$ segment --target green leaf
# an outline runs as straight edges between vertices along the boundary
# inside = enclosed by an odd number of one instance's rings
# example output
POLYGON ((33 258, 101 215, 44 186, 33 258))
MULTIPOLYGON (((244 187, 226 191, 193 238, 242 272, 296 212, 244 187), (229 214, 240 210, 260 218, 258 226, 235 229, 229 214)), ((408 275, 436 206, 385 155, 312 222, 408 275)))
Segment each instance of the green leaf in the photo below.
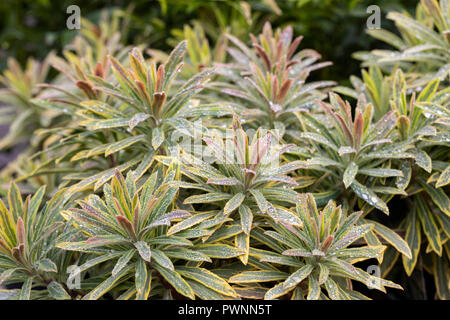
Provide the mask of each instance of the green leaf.
POLYGON ((101 283, 89 293, 83 297, 83 300, 96 300, 100 298, 110 290, 125 276, 132 270, 134 266, 130 265, 124 268, 114 276, 112 276, 108 278, 101 283))
POLYGON ((442 253, 442 248, 439 230, 433 217, 433 215, 428 206, 425 202, 423 198, 417 196, 416 201, 417 207, 417 213, 420 220, 422 224, 422 228, 427 238, 432 249, 440 256, 442 253))
POLYGON ((151 273, 147 268, 145 261, 141 259, 139 259, 136 264, 135 283, 137 293, 136 294, 136 300, 147 300, 151 287, 151 277, 152 279, 151 273))
POLYGON ((240 233, 235 236, 235 247, 243 251, 245 253, 242 255, 238 256, 238 259, 245 265, 247 265, 248 261, 250 246, 250 236, 244 233, 240 233))
POLYGON ((40 271, 47 272, 57 272, 57 267, 55 263, 49 259, 47 258, 43 259, 38 262, 38 268, 40 271))
POLYGON ((171 270, 174 271, 174 267, 172 261, 168 258, 164 252, 159 250, 153 249, 152 252, 152 259, 161 266, 163 267, 171 270))
POLYGON ((228 281, 231 283, 254 283, 265 282, 285 280, 289 274, 284 272, 274 271, 268 271, 262 270, 264 271, 245 271, 241 273, 235 275, 231 277, 228 281))
POLYGON ((157 127, 153 129, 152 134, 152 147, 155 149, 153 150, 157 150, 163 142, 164 140, 164 134, 161 128, 157 127))
POLYGON ((358 166, 356 163, 352 162, 351 162, 347 167, 343 175, 343 181, 346 189, 347 188, 348 188, 353 182, 358 172, 358 166))
POLYGON ((223 300, 227 297, 211 289, 196 281, 190 279, 186 279, 186 280, 188 284, 193 290, 196 296, 203 300, 223 300))
MULTIPOLYGON (((237 223, 232 223, 234 224, 228 224, 220 226, 219 228, 215 230, 213 234, 207 239, 207 242, 211 243, 218 242, 222 240, 227 239, 240 233, 242 233, 242 227, 241 225, 237 223)), ((231 219, 226 219, 228 220, 218 220, 222 222, 227 221, 231 221, 231 219)), ((209 220, 204 223, 207 223, 215 220, 214 218, 213 220, 209 220)))
POLYGON ((320 143, 327 146, 335 151, 338 151, 338 149, 335 144, 330 141, 323 136, 319 134, 308 132, 303 132, 299 134, 299 138, 307 139, 312 140, 316 142, 320 143))
POLYGON ((403 176, 396 179, 396 187, 402 190, 406 189, 406 188, 409 184, 411 177, 412 173, 412 169, 410 164, 408 160, 404 160, 401 164, 401 171, 403 172, 403 176))
POLYGON ((237 257, 245 253, 241 250, 237 248, 229 246, 230 245, 214 244, 202 244, 204 245, 200 245, 196 246, 196 250, 212 258, 226 259, 229 258, 237 257))
POLYGON ((239 208, 239 214, 240 214, 242 230, 248 235, 250 232, 252 225, 253 220, 253 216, 252 212, 249 207, 248 207, 245 205, 241 205, 239 208))
POLYGON ((12 215, 13 219, 13 221, 17 221, 19 217, 23 217, 24 215, 24 210, 23 203, 20 192, 17 186, 14 182, 12 182, 8 190, 8 197, 9 209, 12 215))
POLYGON ((357 196, 369 204, 375 207, 383 212, 389 215, 389 211, 387 206, 385 202, 383 201, 378 197, 377 197, 375 193, 355 180, 351 185, 352 190, 354 191, 357 196))
POLYGON ((118 260, 112 271, 112 275, 115 276, 125 267, 134 255, 136 251, 135 249, 131 249, 121 256, 118 260))
POLYGON ((130 146, 136 143, 141 141, 145 141, 146 136, 144 135, 140 135, 138 136, 134 136, 124 139, 121 140, 111 144, 110 143, 106 150, 105 155, 106 157, 117 152, 130 146))
POLYGON ((300 261, 295 258, 281 255, 272 253, 269 253, 262 255, 260 259, 261 262, 266 262, 284 265, 296 267, 297 268, 302 266, 303 265, 300 261))
POLYGON ((329 274, 329 268, 324 265, 325 264, 319 263, 319 271, 320 269, 319 275, 318 284, 321 285, 325 283, 328 278, 329 274))
MULTIPOLYGON (((104 243, 88 243, 85 241, 81 241, 79 242, 65 242, 59 243, 55 246, 58 248, 71 251, 90 252, 95 252, 99 246, 104 246, 104 243)), ((123 240, 119 241, 117 241, 114 243, 125 241, 123 240)))
POLYGON ((204 254, 190 249, 184 248, 171 248, 169 249, 165 249, 164 253, 169 257, 186 260, 189 261, 199 261, 212 262, 212 261, 208 256, 204 254))
POLYGON ((308 291, 307 300, 318 300, 320 296, 321 290, 318 282, 315 277, 311 276, 310 278, 309 276, 308 291))
POLYGON ((224 211, 224 215, 228 215, 232 212, 239 207, 244 200, 245 199, 245 195, 243 193, 239 193, 235 195, 225 204, 224 211))
POLYGON ((206 220, 214 216, 216 214, 213 212, 209 212, 205 213, 199 213, 192 216, 174 225, 168 229, 167 234, 169 236, 189 228, 206 220))
POLYGON ((236 297, 237 295, 236 293, 227 282, 215 274, 210 271, 203 268, 185 267, 180 266, 176 269, 180 274, 186 278, 192 279, 213 290, 221 294, 229 296, 236 297))
POLYGON ((8 269, 4 271, 0 274, 0 287, 4 281, 5 282, 10 276, 11 278, 11 275, 18 269, 8 269))
POLYGON ((439 86, 439 79, 434 79, 433 81, 429 82, 429 83, 420 93, 417 99, 418 102, 425 101, 429 101, 435 94, 439 86))
POLYGON ((406 232, 405 239, 408 244, 409 248, 411 249, 412 257, 410 260, 406 256, 402 255, 402 260, 404 268, 408 276, 410 276, 417 262, 420 249, 421 241, 420 223, 417 219, 416 209, 412 209, 414 211, 409 213, 406 221, 406 232))
POLYGON ((325 286, 328 293, 328 296, 333 300, 340 300, 340 296, 338 288, 338 285, 330 278, 328 278, 325 282, 325 286))
POLYGON ((184 204, 207 203, 215 203, 219 201, 231 199, 231 195, 224 193, 206 193, 208 194, 194 195, 189 197, 184 200, 184 204))
POLYGON ((377 222, 370 220, 371 221, 367 220, 366 221, 374 224, 374 231, 378 234, 395 248, 409 259, 411 259, 412 258, 412 254, 410 249, 407 243, 395 232, 381 224, 377 222))
POLYGON ((130 119, 128 118, 117 118, 113 119, 108 119, 104 120, 100 119, 81 121, 80 125, 84 126, 88 129, 92 130, 107 129, 123 127, 125 127, 129 126, 129 123, 130 119))
POLYGON ((184 296, 189 298, 193 300, 195 299, 194 291, 181 276, 178 272, 170 270, 170 269, 160 267, 159 265, 155 264, 154 267, 173 287, 175 290, 184 296))
POLYGON ((449 272, 450 267, 447 259, 435 257, 434 270, 434 277, 438 295, 441 300, 449 300, 450 298, 449 281, 450 283, 449 272))
POLYGON ((210 178, 207 180, 207 184, 221 185, 228 186, 233 185, 237 185, 241 184, 241 182, 235 178, 230 178, 224 177, 226 178, 210 178))
POLYGON ((183 61, 183 58, 186 51, 187 45, 187 41, 185 40, 179 43, 173 50, 167 60, 165 64, 165 74, 164 83, 163 87, 165 87, 169 82, 170 84, 171 79, 175 77, 178 65, 183 61))
POLYGON ((378 168, 374 168, 372 169, 360 169, 359 172, 361 174, 377 177, 396 177, 403 176, 403 172, 399 170, 392 169, 378 168))
POLYGON ((114 252, 107 254, 103 254, 98 257, 89 260, 85 262, 85 263, 78 267, 73 269, 69 276, 69 279, 72 279, 78 275, 82 272, 91 268, 94 266, 106 261, 113 259, 123 254, 122 252, 114 252))
POLYGON ((23 284, 22 283, 22 287, 20 291, 18 299, 21 300, 30 300, 31 291, 32 285, 32 277, 27 277, 23 284))
POLYGON ((48 283, 47 289, 49 293, 50 297, 51 297, 57 300, 70 300, 71 298, 69 294, 66 291, 61 284, 55 281, 52 281, 49 285, 48 283))
POLYGON ((446 194, 443 189, 437 189, 433 188, 430 184, 426 183, 423 179, 419 179, 419 182, 431 198, 436 205, 447 215, 450 216, 450 200, 448 196, 446 194))
POLYGON ((312 265, 305 265, 296 271, 287 278, 283 283, 283 287, 286 288, 291 288, 291 289, 297 285, 303 280, 307 277, 308 277, 314 268, 312 265))
POLYGON ((151 261, 152 253, 149 246, 146 242, 142 241, 137 241, 139 242, 134 243, 135 248, 136 247, 141 258, 148 262, 150 262, 151 261))
POLYGON ((309 257, 313 257, 313 254, 308 250, 300 248, 297 248, 293 249, 289 249, 282 252, 283 255, 290 256, 309 257))
POLYGON ((444 171, 441 174, 438 179, 436 183, 436 188, 439 188, 448 185, 450 182, 450 165, 448 165, 444 171))
POLYGON ((429 173, 431 173, 432 167, 432 160, 428 154, 422 150, 417 150, 417 152, 415 152, 415 162, 418 166, 422 168, 429 173))
POLYGON ((294 287, 286 288, 284 285, 284 283, 281 283, 279 284, 267 291, 267 292, 264 297, 265 300, 272 300, 284 295, 291 291, 293 288, 294 287))
POLYGON ((150 115, 145 113, 136 113, 129 121, 129 129, 128 127, 127 131, 131 132, 138 124, 150 118, 150 115))

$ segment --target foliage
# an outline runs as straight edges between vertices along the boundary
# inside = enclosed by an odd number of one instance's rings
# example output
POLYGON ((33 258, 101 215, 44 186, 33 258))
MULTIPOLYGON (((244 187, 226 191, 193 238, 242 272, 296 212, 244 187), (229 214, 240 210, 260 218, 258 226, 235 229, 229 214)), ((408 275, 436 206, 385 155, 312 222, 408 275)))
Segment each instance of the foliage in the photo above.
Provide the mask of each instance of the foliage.
POLYGON ((289 26, 282 30, 278 28, 274 33, 270 24, 266 22, 262 33, 258 39, 251 34, 253 47, 251 51, 247 46, 234 36, 228 35, 229 40, 239 49, 229 48, 228 51, 233 58, 233 62, 225 67, 223 72, 218 71, 231 81, 231 85, 225 84, 217 84, 221 87, 225 87, 222 92, 246 101, 235 104, 247 106, 240 114, 243 118, 247 118, 251 121, 257 119, 259 125, 267 125, 271 128, 278 127, 288 127, 293 113, 310 108, 314 100, 323 96, 317 89, 331 85, 333 82, 316 82, 304 84, 311 71, 327 66, 329 63, 314 63, 320 58, 320 54, 311 49, 305 49, 297 53, 295 53, 303 37, 299 36, 293 40, 293 29, 289 26), (234 73, 229 70, 236 70, 234 73))
POLYGON ((400 36, 383 29, 376 29, 367 31, 370 35, 387 43, 397 50, 375 50, 369 53, 361 52, 354 55, 364 61, 363 66, 374 65, 378 65, 389 71, 398 66, 409 72, 414 79, 413 86, 422 86, 431 80, 437 78, 445 80, 448 84, 450 68, 450 25, 449 0, 421 0, 416 10, 416 20, 407 13, 391 12, 386 17, 394 21, 400 33, 400 36))
POLYGON ((1 109, 2 118, 1 123, 10 125, 8 134, 0 140, 0 150, 4 150, 23 141, 29 141, 34 130, 41 127, 47 127, 57 115, 52 111, 43 112, 30 100, 34 98, 44 98, 46 89, 37 87, 37 85, 46 81, 48 76, 49 68, 49 61, 54 53, 50 53, 43 62, 39 62, 32 58, 28 59, 25 69, 23 70, 17 61, 13 58, 8 59, 8 67, 0 77, 0 83, 4 86, 0 91, 0 102, 7 105, 1 109))
MULTIPOLYGON (((408 196, 408 209, 410 213, 400 222, 399 227, 406 230, 405 239, 411 250, 412 257, 402 256, 403 265, 407 274, 411 275, 419 259, 425 259, 425 255, 431 252, 442 258, 425 262, 429 271, 435 276, 439 296, 446 299, 448 290, 441 287, 448 277, 444 271, 448 262, 448 253, 444 248, 448 238, 448 208, 450 203, 445 187, 449 183, 447 175, 448 165, 448 110, 450 101, 448 97, 449 88, 440 90, 440 82, 438 78, 425 84, 424 88, 419 90, 411 88, 414 77, 398 69, 390 76, 384 76, 379 68, 372 66, 368 73, 363 69, 363 76, 364 82, 355 77, 352 79, 355 89, 340 87, 334 89, 355 98, 361 93, 376 106, 375 113, 382 114, 387 110, 392 110, 397 116, 396 134, 399 143, 407 143, 411 146, 408 152, 413 156, 407 161, 396 160, 403 175, 396 178, 395 186, 405 191, 403 197, 408 196)), ((390 271, 399 257, 397 252, 393 258, 384 263, 384 273, 390 271)))
POLYGON ((305 296, 309 300, 328 299, 337 300, 368 299, 362 295, 352 290, 348 280, 350 279, 362 282, 372 288, 385 291, 384 286, 400 287, 389 281, 377 278, 352 265, 357 262, 380 256, 384 250, 385 246, 361 246, 349 248, 347 247, 365 234, 374 226, 369 224, 355 225, 362 212, 358 212, 347 216, 342 212, 342 208, 331 201, 319 213, 314 198, 311 194, 303 194, 295 207, 297 215, 303 223, 303 228, 296 227, 291 225, 270 223, 275 231, 268 230, 263 232, 271 241, 270 247, 273 251, 257 250, 256 254, 262 261, 274 263, 290 268, 289 272, 283 272, 270 270, 258 271, 247 271, 233 276, 229 281, 235 283, 252 282, 258 279, 262 281, 285 280, 266 292, 265 299, 274 299, 294 291, 290 298, 296 300, 304 300, 305 296), (326 297, 323 292, 324 288, 328 292, 326 297))
POLYGON ((174 162, 168 169, 164 176, 160 176, 162 171, 157 170, 137 187, 134 172, 130 172, 125 179, 117 170, 111 184, 104 186, 104 200, 95 195, 91 195, 86 200, 77 202, 82 209, 73 208, 61 214, 69 221, 73 221, 74 226, 83 232, 85 240, 73 242, 64 242, 57 244, 57 248, 92 253, 95 257, 88 260, 69 276, 73 278, 87 269, 91 277, 99 274, 99 284, 83 297, 83 299, 98 299, 116 286, 134 276, 134 283, 121 297, 128 299, 134 297, 139 300, 145 300, 150 297, 171 298, 176 292, 188 298, 194 299, 195 295, 203 298, 205 294, 234 297, 236 293, 225 281, 205 268, 200 268, 198 263, 211 262, 210 256, 197 250, 193 242, 197 236, 181 230, 168 233, 168 227, 173 221, 193 216, 186 210, 175 210, 168 212, 172 206, 179 187, 170 184, 179 174, 179 168, 174 162), (93 270, 93 267, 101 263, 109 265, 108 270, 93 270), (194 261, 196 266, 186 265, 186 261, 194 261))
MULTIPOLYGON (((0 296, 12 299, 321 299, 328 300, 369 299, 374 297, 372 289, 397 295, 404 287, 407 296, 417 274, 429 273, 434 279, 435 299, 448 299, 450 274, 449 192, 449 131, 450 107, 447 64, 448 38, 448 1, 422 0, 415 20, 405 14, 389 13, 401 32, 401 38, 382 30, 368 32, 398 47, 385 58, 386 50, 357 55, 365 58, 360 78, 352 75, 349 87, 323 76, 330 62, 319 62, 321 55, 313 49, 299 49, 302 39, 285 9, 329 6, 336 12, 339 1, 245 2, 191 2, 182 7, 160 0, 161 16, 143 24, 141 36, 130 37, 134 22, 131 8, 103 13, 98 26, 85 18, 82 31, 58 54, 51 54, 42 62, 31 60, 25 69, 12 59, 1 80, 8 111, 15 122, 3 143, 5 148, 31 139, 31 145, 1 172, 0 236, 0 296), (148 30, 159 30, 181 11, 187 22, 179 29, 174 29, 161 47, 158 32, 147 42, 148 30), (368 265, 381 267, 382 275, 370 275, 368 265), (204 18, 213 13, 217 22, 204 18)), ((345 6, 356 8, 365 1, 353 1, 345 6)))
POLYGON ((65 277, 67 268, 71 261, 72 254, 55 248, 56 243, 67 237, 70 237, 70 232, 64 224, 59 212, 65 206, 64 195, 64 190, 59 191, 53 198, 49 200, 42 210, 40 209, 46 187, 41 187, 32 198, 30 194, 24 202, 16 185, 11 183, 8 194, 8 208, 0 201, 0 208, 1 214, 0 221, 1 225, 0 236, 0 284, 17 283, 23 283, 22 288, 7 291, 10 299, 70 299, 71 297, 66 290, 65 277), (41 286, 45 289, 37 289, 41 286))

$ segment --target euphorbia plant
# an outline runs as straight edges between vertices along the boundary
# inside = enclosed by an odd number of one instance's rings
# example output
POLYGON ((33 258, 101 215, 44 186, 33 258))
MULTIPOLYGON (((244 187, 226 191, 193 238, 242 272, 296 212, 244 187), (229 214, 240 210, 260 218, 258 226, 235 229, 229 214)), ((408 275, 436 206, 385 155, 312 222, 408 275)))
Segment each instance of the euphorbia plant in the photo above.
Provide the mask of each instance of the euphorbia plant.
POLYGON ((72 291, 67 288, 65 280, 65 275, 73 254, 69 252, 62 252, 55 247, 56 243, 65 238, 68 234, 59 212, 67 204, 64 199, 65 189, 61 190, 51 199, 47 203, 45 207, 41 209, 45 191, 45 187, 41 187, 33 196, 29 195, 24 202, 16 185, 11 183, 8 194, 8 208, 0 200, 0 285, 22 283, 21 289, 13 289, 6 292, 10 299, 70 299, 72 295, 77 296, 76 290, 72 291))
POLYGON ((238 48, 229 48, 228 52, 233 58, 233 62, 217 70, 228 79, 230 83, 225 82, 216 84, 223 88, 222 92, 240 99, 239 103, 236 103, 236 112, 245 119, 249 121, 256 121, 257 125, 267 126, 280 129, 288 126, 293 119, 293 113, 302 110, 309 110, 314 104, 314 100, 318 98, 322 99, 326 96, 317 89, 335 84, 329 81, 305 83, 311 71, 330 65, 329 61, 315 64, 321 57, 319 53, 309 49, 296 52, 303 37, 299 36, 293 40, 293 29, 289 26, 284 29, 277 29, 274 33, 270 23, 265 23, 262 34, 257 38, 251 34, 252 48, 248 47, 238 39, 229 34, 228 39, 238 48))
POLYGON ((355 53, 355 57, 364 61, 363 66, 377 65, 393 74, 396 66, 400 66, 403 70, 408 72, 414 81, 411 83, 415 87, 425 86, 428 81, 438 78, 445 83, 449 82, 450 60, 450 25, 449 10, 450 4, 449 0, 421 0, 417 7, 415 18, 406 13, 394 12, 390 12, 387 16, 387 18, 394 21, 401 36, 399 36, 389 31, 382 29, 376 29, 368 30, 369 35, 381 40, 394 47, 394 50, 374 50, 370 52, 361 52, 355 53))
MULTIPOLYGON (((281 145, 275 142, 276 135, 261 129, 255 132, 251 141, 241 126, 239 121, 236 117, 233 122, 232 133, 224 138, 216 131, 203 138, 210 152, 201 154, 204 158, 210 153, 212 160, 200 159, 196 153, 189 153, 189 150, 181 150, 179 155, 183 163, 181 171, 190 181, 178 183, 183 188, 198 189, 205 192, 188 197, 184 200, 184 204, 211 204, 222 209, 219 214, 231 218, 241 227, 228 233, 226 238, 235 236, 236 247, 243 249, 246 254, 240 257, 246 264, 249 251, 250 231, 260 216, 267 216, 275 220, 297 225, 302 225, 300 221, 288 210, 289 204, 295 204, 298 198, 297 192, 291 188, 297 184, 295 179, 287 174, 304 165, 297 162, 283 163, 281 157, 293 145, 281 145)), ((216 233, 222 233, 228 219, 214 227, 216 233)), ((164 163, 169 163, 170 158, 162 157, 156 158, 164 163)))
POLYGON ((155 154, 167 154, 171 141, 168 136, 174 127, 190 132, 194 126, 188 121, 190 105, 195 104, 192 98, 200 89, 211 74, 211 70, 205 70, 179 86, 174 84, 174 80, 183 64, 182 60, 187 47, 184 40, 173 50, 166 63, 158 66, 154 63, 148 65, 139 49, 135 48, 129 53, 129 62, 132 68, 126 68, 115 58, 109 55, 109 65, 115 77, 110 82, 103 77, 105 73, 88 75, 94 91, 103 93, 103 100, 95 100, 98 95, 93 95, 91 100, 77 102, 73 117, 76 121, 62 141, 49 145, 49 152, 60 148, 53 160, 63 164, 69 162, 74 169, 73 180, 81 180, 70 188, 70 193, 82 190, 92 185, 97 189, 112 177, 116 168, 122 172, 139 163, 142 170, 146 170, 150 165, 155 154), (80 175, 79 166, 87 165, 89 169, 80 175))
POLYGON ((85 271, 89 272, 91 277, 98 274, 98 285, 85 295, 82 299, 98 299, 132 277, 135 285, 126 284, 126 290, 115 290, 121 295, 113 294, 120 299, 129 299, 133 297, 140 300, 155 297, 163 298, 172 297, 177 293, 194 300, 195 295, 202 297, 213 294, 233 297, 237 295, 226 282, 207 269, 186 265, 186 261, 203 262, 211 262, 208 255, 196 250, 192 239, 197 236, 179 230, 169 235, 167 231, 172 222, 190 216, 188 211, 176 209, 173 204, 179 187, 170 184, 179 174, 178 164, 173 163, 162 176, 162 170, 157 170, 138 184, 133 172, 128 173, 126 179, 117 170, 111 183, 104 186, 104 199, 94 195, 89 196, 87 200, 78 202, 81 209, 73 208, 63 212, 62 215, 82 233, 80 241, 59 243, 57 247, 66 250, 92 253, 93 258, 89 259, 71 274, 72 278, 85 271), (106 264, 102 269, 95 270, 95 265, 106 264))
POLYGON ((307 298, 308 300, 327 299, 338 300, 367 299, 367 297, 352 289, 352 280, 361 282, 372 288, 385 291, 385 286, 401 289, 401 287, 387 280, 372 276, 363 270, 353 265, 357 262, 378 257, 384 252, 385 246, 350 246, 357 240, 365 235, 373 226, 371 224, 355 225, 362 213, 357 212, 347 216, 343 211, 341 207, 330 201, 321 212, 317 209, 316 203, 312 194, 303 194, 296 206, 296 215, 303 223, 302 227, 281 223, 269 223, 274 230, 267 230, 263 233, 268 239, 261 242, 273 250, 254 250, 252 254, 256 256, 263 262, 269 262, 284 267, 277 270, 266 270, 246 271, 233 276, 228 280, 232 283, 244 283, 282 281, 266 292, 265 299, 273 299, 289 295, 291 299, 300 300, 307 298))

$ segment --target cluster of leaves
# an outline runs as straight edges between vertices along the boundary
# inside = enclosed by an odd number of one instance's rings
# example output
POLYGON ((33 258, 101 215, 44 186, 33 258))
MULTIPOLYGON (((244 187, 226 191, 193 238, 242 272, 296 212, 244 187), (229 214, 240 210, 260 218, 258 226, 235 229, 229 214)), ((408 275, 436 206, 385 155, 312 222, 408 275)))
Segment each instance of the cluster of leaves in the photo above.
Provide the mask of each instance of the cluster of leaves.
POLYGON ((282 30, 273 31, 271 25, 267 22, 264 26, 262 34, 257 38, 250 33, 253 48, 249 49, 243 42, 233 36, 228 35, 229 40, 238 48, 229 47, 228 52, 233 58, 233 62, 227 65, 221 73, 228 82, 215 84, 224 88, 220 91, 229 95, 239 98, 244 101, 235 102, 238 106, 246 108, 238 114, 249 121, 256 122, 256 126, 269 126, 269 128, 277 128, 282 135, 286 129, 290 125, 293 113, 310 109, 315 99, 323 99, 323 94, 317 89, 329 86, 334 83, 329 81, 305 83, 311 71, 325 67, 332 63, 314 63, 322 57, 315 50, 305 49, 295 53, 303 38, 299 36, 293 40, 293 29, 289 26, 282 30))
MULTIPOLYGON (((355 57, 364 61, 362 66, 370 66, 368 72, 363 70, 363 80, 356 77, 351 78, 354 89, 339 87, 335 90, 355 98, 362 93, 375 107, 375 113, 381 116, 392 109, 397 117, 396 138, 400 143, 410 145, 408 152, 414 156, 408 161, 396 161, 404 177, 397 177, 396 186, 405 191, 404 197, 408 211, 398 227, 406 231, 405 239, 411 249, 412 257, 403 256, 402 260, 405 272, 410 276, 418 265, 422 269, 434 275, 438 296, 442 299, 448 299, 450 290, 448 286, 450 258, 449 240, 449 212, 450 204, 448 195, 449 173, 449 111, 450 105, 449 92, 450 71, 449 67, 450 31, 450 2, 446 0, 421 0, 417 7, 415 19, 407 14, 394 12, 388 14, 388 18, 396 22, 400 37, 385 30, 368 30, 370 35, 387 43, 395 48, 394 50, 375 50, 371 52, 356 53, 355 57)), ((386 255, 390 258, 383 263, 383 274, 387 274, 394 266, 399 257, 397 253, 387 251, 386 255)))
MULTIPOLYGON (((98 28, 85 20, 87 27, 63 53, 64 57, 51 57, 51 64, 60 74, 55 80, 39 86, 47 95, 34 95, 37 80, 22 82, 7 75, 9 90, 26 86, 26 94, 15 93, 9 104, 16 110, 23 105, 41 115, 51 112, 57 115, 49 126, 38 125, 36 136, 40 143, 29 150, 23 161, 4 170, 2 180, 10 185, 7 192, 8 206, 0 202, 0 285, 9 286, 0 292, 11 299, 312 299, 369 299, 353 287, 354 281, 386 293, 386 288, 403 289, 400 285, 385 279, 401 254, 405 272, 410 276, 417 265, 434 275, 438 298, 449 299, 449 144, 450 94, 447 77, 426 74, 418 59, 413 67, 401 64, 387 67, 377 59, 361 79, 352 76, 353 88, 335 87, 332 81, 306 82, 311 71, 330 65, 317 62, 321 56, 312 49, 297 50, 303 37, 294 37, 293 27, 275 30, 266 22, 259 36, 250 35, 251 48, 235 34, 220 33, 212 50, 202 25, 186 26, 170 55, 143 47, 126 47, 120 39, 118 19, 113 16, 98 28), (382 278, 365 273, 363 261, 378 261, 383 271, 382 278), (387 205, 393 199, 400 199, 408 205, 402 212, 387 205), (388 214, 401 217, 401 222, 394 226, 382 222, 388 214), (355 98, 355 108, 338 93, 355 98)), ((435 17, 437 1, 423 1, 424 14, 435 17)), ((439 7, 448 11, 448 0, 439 7)))
POLYGON ((414 80, 412 84, 415 86, 423 86, 429 81, 437 78, 448 81, 448 75, 450 71, 450 21, 449 4, 448 0, 421 0, 416 10, 416 20, 407 13, 392 12, 387 15, 387 18, 394 21, 398 29, 400 36, 383 29, 379 29, 367 30, 371 36, 383 41, 395 48, 395 50, 376 50, 369 52, 361 52, 355 53, 355 57, 364 61, 363 66, 377 65, 391 73, 398 66, 407 71, 414 80))

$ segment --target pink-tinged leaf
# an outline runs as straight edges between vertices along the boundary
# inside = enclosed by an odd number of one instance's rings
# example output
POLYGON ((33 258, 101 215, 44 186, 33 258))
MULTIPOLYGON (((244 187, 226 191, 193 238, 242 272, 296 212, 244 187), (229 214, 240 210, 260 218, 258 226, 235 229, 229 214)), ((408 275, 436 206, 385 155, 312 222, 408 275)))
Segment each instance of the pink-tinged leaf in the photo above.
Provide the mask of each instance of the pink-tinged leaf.
POLYGON ((227 89, 222 89, 221 92, 226 94, 230 95, 244 99, 252 101, 250 100, 252 100, 245 92, 237 90, 226 88, 227 89))
POLYGON ((297 49, 303 38, 303 36, 298 36, 292 43, 290 47, 286 57, 288 61, 291 57, 292 57, 297 49))
POLYGON ((242 171, 247 174, 249 175, 256 176, 256 172, 253 170, 245 168, 243 168, 242 171))
POLYGON ((351 145, 355 145, 354 141, 353 136, 349 128, 342 117, 338 114, 337 113, 333 113, 333 116, 336 118, 337 122, 341 125, 336 129, 341 129, 343 132, 347 140, 347 144, 351 145))
POLYGON ((102 78, 104 78, 104 70, 101 62, 98 62, 95 67, 94 72, 95 76, 102 78))
POLYGON ((273 77, 272 75, 271 90, 271 98, 276 104, 277 102, 276 98, 278 92, 279 84, 278 78, 275 74, 273 77))
POLYGON ((152 109, 154 113, 156 116, 157 118, 160 114, 160 111, 166 99, 166 93, 164 92, 155 92, 153 95, 153 100, 152 109))
POLYGON ((339 110, 339 114, 345 119, 345 123, 349 126, 352 122, 351 106, 347 103, 344 102, 340 96, 334 93, 330 93, 330 101, 333 106, 339 110))
POLYGON ((292 79, 287 79, 282 85, 276 97, 276 100, 274 100, 278 103, 282 103, 286 97, 287 93, 288 93, 290 88, 292 84, 292 79))
POLYGON ((116 215, 115 217, 120 226, 126 231, 128 235, 134 239, 135 239, 135 232, 132 223, 125 217, 120 215, 116 215))
POLYGON ((19 217, 17 222, 16 231, 17 239, 19 244, 23 244, 24 246, 26 239, 26 235, 25 230, 24 223, 21 217, 19 217))
POLYGON ((321 251, 326 252, 327 250, 330 246, 334 240, 334 236, 332 235, 328 235, 328 236, 323 243, 321 247, 321 251))
POLYGON ((237 150, 238 165, 239 164, 245 165, 245 167, 247 167, 248 161, 248 138, 243 129, 238 119, 234 117, 233 122, 234 144, 237 150))
POLYGON ((265 50, 259 45, 255 43, 253 45, 259 56, 260 56, 263 63, 267 71, 271 71, 272 67, 272 65, 269 57, 265 50))
POLYGON ((81 90, 88 99, 92 99, 93 100, 97 99, 97 96, 92 86, 86 81, 81 80, 76 82, 76 86, 81 90))
POLYGON ((158 68, 156 76, 156 82, 155 91, 158 92, 163 90, 164 76, 165 68, 164 70, 164 65, 160 65, 158 68))
POLYGON ((141 97, 141 98, 146 105, 148 107, 150 107, 152 105, 150 96, 145 86, 144 82, 143 82, 139 80, 135 80, 135 83, 137 87, 139 93, 141 97))
POLYGON ((363 131, 364 125, 363 120, 364 122, 363 116, 361 112, 358 112, 355 118, 353 130, 355 130, 353 132, 354 140, 355 138, 354 145, 355 149, 359 150, 360 144, 361 144, 363 131))
POLYGON ((258 167, 264 157, 269 149, 271 145, 271 141, 272 135, 269 133, 265 135, 265 136, 258 139, 252 149, 250 159, 250 169, 254 170, 254 169, 258 167))
POLYGON ((130 81, 128 72, 126 71, 117 59, 112 56, 108 56, 109 60, 111 63, 113 67, 118 73, 118 74, 123 81, 127 84, 130 89, 134 88, 134 86, 132 82, 130 81))
POLYGON ((251 78, 247 77, 244 78, 244 79, 249 82, 252 86, 257 92, 260 96, 265 102, 268 107, 272 106, 271 105, 271 102, 266 95, 262 90, 251 78))
POLYGON ((233 159, 228 159, 223 150, 214 140, 208 137, 204 137, 203 140, 207 145, 213 151, 216 158, 224 163, 233 159))

